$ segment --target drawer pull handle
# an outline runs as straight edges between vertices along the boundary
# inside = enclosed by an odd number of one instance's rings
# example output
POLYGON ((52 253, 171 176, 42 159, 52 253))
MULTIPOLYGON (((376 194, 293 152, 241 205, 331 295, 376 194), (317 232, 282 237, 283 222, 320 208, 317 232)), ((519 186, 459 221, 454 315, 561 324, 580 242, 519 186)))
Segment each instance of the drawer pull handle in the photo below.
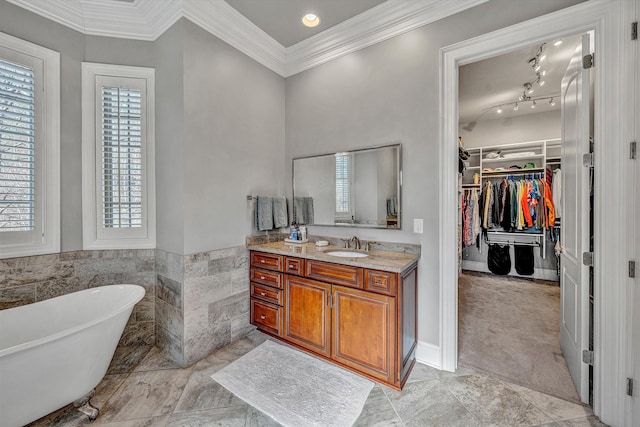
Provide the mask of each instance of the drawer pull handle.
POLYGON ((263 281, 265 278, 265 276, 260 276, 260 277, 263 281))
POLYGON ((265 320, 266 318, 266 316, 265 315, 261 315, 260 318, 261 320, 265 320))
POLYGON ((265 263, 267 261, 263 259, 260 260, 261 263, 265 263))
POLYGON ((262 296, 266 296, 266 293, 262 292, 259 294, 262 296))
POLYGON ((289 267, 291 269, 295 269, 295 266, 292 264, 290 264, 289 267))
POLYGON ((380 285, 383 283, 379 280, 377 280, 376 279, 375 284, 380 285))

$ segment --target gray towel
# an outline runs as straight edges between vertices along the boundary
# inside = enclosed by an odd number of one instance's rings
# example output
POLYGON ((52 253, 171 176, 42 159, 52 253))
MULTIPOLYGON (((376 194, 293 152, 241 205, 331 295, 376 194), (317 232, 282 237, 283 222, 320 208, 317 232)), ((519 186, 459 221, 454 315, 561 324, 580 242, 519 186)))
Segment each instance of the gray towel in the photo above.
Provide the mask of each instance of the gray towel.
POLYGON ((273 198, 273 222, 274 228, 281 228, 289 226, 288 220, 287 199, 283 196, 277 196, 273 198))
POLYGON ((311 197, 305 197, 304 200, 305 218, 306 222, 303 224, 313 224, 314 222, 314 213, 313 198, 311 197))
POLYGON ((257 196, 256 207, 256 226, 257 230, 261 231, 270 230, 274 228, 273 217, 273 198, 266 196, 257 196))
POLYGON ((305 203, 303 197, 295 197, 294 200, 293 218, 295 223, 304 225, 306 224, 305 215, 305 203))
POLYGON ((313 224, 314 220, 314 214, 313 197, 294 197, 294 221, 300 225, 313 224))

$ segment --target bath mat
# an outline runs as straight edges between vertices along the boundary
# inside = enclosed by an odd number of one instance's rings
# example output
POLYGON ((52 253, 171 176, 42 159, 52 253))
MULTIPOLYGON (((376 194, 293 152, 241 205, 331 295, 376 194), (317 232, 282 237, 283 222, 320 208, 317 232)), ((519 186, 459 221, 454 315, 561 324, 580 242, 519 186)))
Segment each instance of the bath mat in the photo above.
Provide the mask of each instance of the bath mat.
POLYGON ((284 426, 298 427, 311 426, 352 426, 357 419, 373 386, 373 382, 329 363, 315 358, 296 350, 270 341, 267 341, 211 376, 214 380, 246 402, 268 415, 284 426))

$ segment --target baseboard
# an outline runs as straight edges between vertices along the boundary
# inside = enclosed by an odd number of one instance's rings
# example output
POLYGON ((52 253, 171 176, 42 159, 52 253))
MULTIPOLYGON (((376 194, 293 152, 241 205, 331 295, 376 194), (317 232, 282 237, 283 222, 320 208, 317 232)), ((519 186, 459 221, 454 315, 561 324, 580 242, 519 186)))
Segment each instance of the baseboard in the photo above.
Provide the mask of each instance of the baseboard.
POLYGON ((441 352, 440 347, 429 343, 419 341, 417 346, 416 353, 416 361, 441 370, 441 352))
MULTIPOLYGON (((539 279, 543 280, 558 281, 557 270, 543 269, 538 268, 534 270, 534 274, 529 276, 521 275, 517 274, 513 268, 509 275, 514 277, 539 279)), ((465 270, 481 272, 491 273, 487 266, 486 262, 474 261, 470 261, 462 260, 462 269, 465 270)))

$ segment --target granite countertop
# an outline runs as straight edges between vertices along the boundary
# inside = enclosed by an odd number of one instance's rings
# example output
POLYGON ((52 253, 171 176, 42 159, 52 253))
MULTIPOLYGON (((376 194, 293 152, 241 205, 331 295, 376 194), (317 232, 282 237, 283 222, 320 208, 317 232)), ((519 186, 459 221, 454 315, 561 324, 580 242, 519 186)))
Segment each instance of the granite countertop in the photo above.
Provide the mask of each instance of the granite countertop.
POLYGON ((348 265, 393 272, 400 273, 404 272, 417 262, 419 255, 410 253, 375 250, 366 251, 358 250, 354 252, 368 253, 370 256, 357 258, 341 257, 329 255, 325 252, 334 251, 355 251, 352 249, 346 249, 340 246, 331 245, 319 247, 313 243, 295 244, 282 241, 268 243, 248 245, 248 249, 258 251, 275 254, 293 256, 308 259, 330 262, 337 264, 348 265))

